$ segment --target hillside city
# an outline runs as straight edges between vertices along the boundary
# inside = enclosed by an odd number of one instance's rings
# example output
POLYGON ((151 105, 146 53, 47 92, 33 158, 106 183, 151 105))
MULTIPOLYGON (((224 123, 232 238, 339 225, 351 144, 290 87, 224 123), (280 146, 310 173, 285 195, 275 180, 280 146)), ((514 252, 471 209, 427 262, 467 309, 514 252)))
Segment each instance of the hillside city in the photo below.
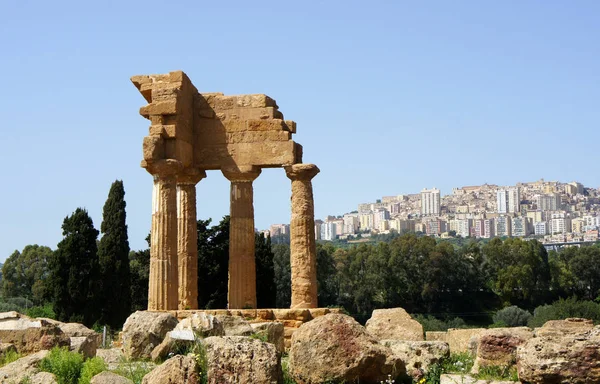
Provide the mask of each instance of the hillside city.
MULTIPOLYGON (((455 237, 489 238, 504 237, 536 238, 546 244, 597 241, 600 227, 600 190, 586 187, 578 182, 541 181, 521 183, 511 186, 501 186, 489 184, 454 188, 451 195, 441 196, 439 188, 424 189, 419 193, 383 197, 371 203, 360 203, 356 210, 340 216, 328 216, 323 220, 315 220, 315 233, 318 240, 350 239, 357 236, 368 237, 374 234, 385 234, 395 231, 399 233, 414 232, 442 238, 455 237)), ((263 232, 273 237, 289 234, 289 224, 275 224, 263 232)))

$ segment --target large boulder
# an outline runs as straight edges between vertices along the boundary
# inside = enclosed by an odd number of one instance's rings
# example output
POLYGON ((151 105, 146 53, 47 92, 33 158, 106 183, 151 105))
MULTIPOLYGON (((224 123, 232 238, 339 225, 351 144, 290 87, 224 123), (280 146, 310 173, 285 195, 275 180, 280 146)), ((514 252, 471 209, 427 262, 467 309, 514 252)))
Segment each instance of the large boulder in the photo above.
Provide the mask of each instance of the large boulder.
POLYGON ((176 355, 157 367, 145 376, 142 381, 142 384, 199 384, 199 378, 197 372, 196 373, 197 364, 193 357, 176 355))
POLYGON ((450 356, 448 343, 437 341, 415 341, 393 340, 384 340, 379 343, 390 348, 394 355, 396 357, 403 361, 405 365, 407 373, 414 379, 418 379, 428 372, 430 366, 440 361, 442 359, 450 356))
POLYGON ((560 383, 578 384, 589 383, 600 383, 600 326, 589 329, 588 325, 582 326, 581 320, 573 321, 569 320, 548 322, 537 333, 537 337, 532 338, 517 348, 517 367, 520 381, 533 384, 560 383))
POLYGON ((90 384, 134 384, 132 380, 126 378, 109 371, 105 371, 96 375, 91 379, 90 384))
POLYGON ((19 354, 29 354, 43 350, 48 350, 56 346, 69 346, 70 342, 68 337, 62 332, 58 326, 42 319, 32 319, 16 312, 5 312, 0 314, 0 340, 4 343, 12 343, 19 354))
POLYGON ((253 330, 253 333, 264 339, 268 342, 274 344, 278 352, 283 354, 285 352, 284 337, 284 325, 279 322, 264 322, 260 323, 252 323, 250 324, 253 330))
POLYGON ((84 337, 70 337, 70 350, 82 354, 86 358, 91 358, 96 356, 97 346, 95 339, 83 336, 84 337))
POLYGON ((424 337, 423 328, 421 324, 415 320, 402 308, 392 308, 390 309, 380 309, 374 310, 371 317, 366 323, 366 330, 372 335, 379 340, 388 340, 386 339, 397 340, 423 341, 424 337))
POLYGON ((559 337, 570 334, 583 334, 593 329, 594 325, 592 320, 577 318, 568 318, 564 320, 552 320, 547 322, 541 327, 534 330, 535 337, 559 337))
POLYGON ((193 331, 198 337, 225 336, 225 331, 221 322, 213 315, 201 312, 199 313, 194 313, 190 316, 181 320, 174 329, 178 331, 193 331))
POLYGON ((251 328, 250 323, 240 316, 218 315, 217 314, 216 318, 223 326, 225 336, 248 336, 252 335, 253 331, 252 326, 251 328))
POLYGON ((447 332, 446 337, 446 341, 449 345, 451 353, 457 353, 470 352, 473 356, 476 355, 479 342, 479 338, 481 333, 487 329, 483 328, 459 329, 451 328, 447 332))
POLYGON ((49 354, 48 350, 43 350, 36 353, 26 356, 0 368, 0 383, 9 383, 13 382, 18 383, 30 379, 39 371, 38 367, 41 360, 49 354))
POLYGON ((25 380, 24 382, 26 382, 32 384, 58 384, 58 382, 55 375, 51 373, 47 372, 39 372, 30 377, 30 381, 25 380))
POLYGON ((151 360, 155 362, 159 362, 166 359, 171 354, 181 354, 187 350, 191 350, 194 344, 198 341, 194 332, 190 330, 179 330, 175 329, 175 330, 168 332, 164 340, 151 352, 151 360))
POLYGON ((96 352, 96 356, 102 359, 106 364, 109 370, 113 370, 117 368, 124 360, 124 355, 121 349, 117 348, 112 348, 110 349, 98 349, 96 352))
POLYGON ((500 366, 513 365, 516 360, 516 353, 517 347, 521 345, 533 337, 533 333, 532 329, 525 327, 516 327, 512 328, 503 328, 489 329, 481 332, 479 336, 479 340, 476 357, 471 373, 476 374, 479 372, 479 368, 489 366, 500 366))
POLYGON ((405 373, 404 366, 400 360, 394 357, 390 348, 383 346, 357 322, 349 316, 341 314, 328 314, 304 324, 293 333, 289 357, 289 369, 291 374, 299 383, 308 384, 321 383, 325 381, 346 381, 351 382, 359 380, 363 383, 379 383, 384 380, 390 375, 397 376, 405 373))
POLYGON ((126 358, 133 359, 138 359, 149 358, 153 349, 161 343, 168 332, 174 329, 178 323, 177 319, 170 313, 158 312, 138 311, 129 316, 124 325, 122 333, 123 351, 126 358))
POLYGON ((208 384, 250 383, 257 384, 277 384, 281 382, 282 376, 280 361, 280 355, 273 344, 242 336, 227 336, 223 337, 210 337, 204 340, 206 355, 208 384))

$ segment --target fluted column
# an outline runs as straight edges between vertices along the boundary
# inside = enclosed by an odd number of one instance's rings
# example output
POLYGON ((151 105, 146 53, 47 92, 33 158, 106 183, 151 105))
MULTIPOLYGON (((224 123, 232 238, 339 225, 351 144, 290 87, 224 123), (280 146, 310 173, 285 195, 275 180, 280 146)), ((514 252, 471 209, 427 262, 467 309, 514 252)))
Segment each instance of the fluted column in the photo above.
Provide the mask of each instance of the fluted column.
POLYGON ((206 177, 206 173, 202 170, 195 169, 191 169, 177 177, 177 211, 178 233, 178 309, 198 309, 198 260, 197 235, 196 184, 202 179, 206 177))
POLYGON ((317 291, 316 249, 314 217, 314 203, 311 179, 319 173, 319 168, 313 164, 296 164, 285 168, 286 174, 292 181, 292 193, 291 200, 292 212, 290 226, 291 288, 291 308, 314 308, 318 307, 317 291))
POLYGON ((177 287, 178 283, 177 257, 177 195, 176 176, 181 166, 179 162, 166 160, 156 163, 146 169, 153 174, 154 182, 152 204, 151 251, 148 302, 148 310, 172 310, 177 309, 178 299, 177 287))
POLYGON ((228 308, 234 309, 249 308, 256 308, 257 304, 256 293, 255 246, 255 234, 253 200, 253 187, 252 183, 262 171, 257 167, 245 167, 236 169, 222 169, 224 176, 231 181, 230 199, 229 271, 228 294, 228 308))

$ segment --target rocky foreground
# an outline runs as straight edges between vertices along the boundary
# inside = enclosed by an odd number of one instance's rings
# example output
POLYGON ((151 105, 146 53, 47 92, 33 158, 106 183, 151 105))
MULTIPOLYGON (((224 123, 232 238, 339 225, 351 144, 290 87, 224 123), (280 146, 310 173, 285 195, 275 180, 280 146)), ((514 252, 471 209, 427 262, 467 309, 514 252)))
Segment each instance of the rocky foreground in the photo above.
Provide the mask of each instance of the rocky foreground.
MULTIPOLYGON (((303 323, 293 333, 287 349, 284 342, 286 331, 283 323, 278 321, 249 322, 242 316, 216 315, 198 312, 179 320, 172 313, 156 312, 135 312, 125 322, 118 348, 98 349, 102 336, 80 324, 60 322, 48 319, 32 319, 15 312, 0 313, 0 357, 13 350, 24 357, 0 368, 0 383, 57 383, 53 375, 39 370, 39 363, 54 346, 65 346, 88 357, 98 356, 104 360, 111 371, 124 361, 144 361, 153 368, 141 381, 145 384, 171 383, 195 384, 200 382, 199 372, 203 370, 209 384, 239 383, 276 384, 283 382, 282 357, 287 351, 289 356, 286 360, 288 374, 299 384, 313 384, 327 382, 381 383, 390 378, 421 380, 433 365, 455 352, 471 352, 476 359, 471 373, 475 374, 486 367, 516 365, 520 382, 526 383, 600 383, 600 327, 585 319, 571 319, 549 322, 537 330, 524 327, 514 328, 452 330, 446 332, 428 333, 425 341, 422 326, 400 308, 375 311, 364 327, 348 316, 340 313, 325 314, 303 323)), ((93 377, 91 384, 117 384, 133 382, 108 370, 93 377)), ((460 383, 486 383, 464 375, 442 375, 441 384, 460 383)))

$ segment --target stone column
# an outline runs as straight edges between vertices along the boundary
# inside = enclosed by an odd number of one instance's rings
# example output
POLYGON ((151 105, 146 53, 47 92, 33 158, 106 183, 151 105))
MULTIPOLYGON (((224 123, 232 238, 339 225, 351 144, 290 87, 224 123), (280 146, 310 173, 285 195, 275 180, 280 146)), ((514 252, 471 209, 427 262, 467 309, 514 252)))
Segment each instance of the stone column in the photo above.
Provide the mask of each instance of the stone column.
POLYGON ((257 167, 250 166, 238 168, 221 170, 225 177, 231 181, 230 199, 229 271, 228 294, 228 308, 232 309, 253 308, 257 307, 256 288, 255 251, 255 234, 253 200, 253 187, 252 183, 262 171, 257 167))
POLYGON ((198 261, 197 238, 196 185, 201 179, 206 177, 205 171, 196 169, 191 169, 177 177, 177 210, 178 232, 178 308, 182 310, 185 309, 198 309, 198 261))
POLYGON ((316 244, 315 239, 314 204, 311 179, 321 171, 313 164, 296 164, 285 168, 286 173, 292 182, 292 194, 291 198, 292 212, 290 226, 291 285, 291 308, 314 308, 318 307, 317 298, 316 244))
POLYGON ((152 206, 151 251, 148 302, 148 310, 176 310, 178 303, 178 295, 177 288, 178 282, 177 257, 177 193, 176 176, 182 165, 176 161, 165 160, 148 166, 147 170, 153 175, 154 179, 152 206))

